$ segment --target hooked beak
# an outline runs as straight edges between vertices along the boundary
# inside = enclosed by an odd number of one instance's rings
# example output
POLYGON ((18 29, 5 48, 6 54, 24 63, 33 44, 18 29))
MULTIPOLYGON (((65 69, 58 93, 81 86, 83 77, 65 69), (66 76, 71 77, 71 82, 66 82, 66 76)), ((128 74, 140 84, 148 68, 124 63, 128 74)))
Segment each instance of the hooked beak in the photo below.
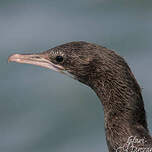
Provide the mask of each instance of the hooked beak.
POLYGON ((35 54, 14 54, 12 55, 8 58, 8 62, 16 62, 21 63, 30 64, 43 67, 46 68, 52 69, 52 70, 60 72, 64 71, 64 68, 62 66, 58 65, 55 64, 51 62, 48 56, 48 54, 42 53, 39 53, 35 54))

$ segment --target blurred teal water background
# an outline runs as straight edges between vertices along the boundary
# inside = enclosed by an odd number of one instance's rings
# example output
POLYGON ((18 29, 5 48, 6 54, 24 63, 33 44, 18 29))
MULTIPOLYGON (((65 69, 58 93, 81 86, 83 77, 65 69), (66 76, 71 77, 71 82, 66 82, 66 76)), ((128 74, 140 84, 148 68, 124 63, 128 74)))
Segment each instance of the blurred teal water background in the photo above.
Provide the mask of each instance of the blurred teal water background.
POLYGON ((0 93, 0 152, 102 152, 107 152, 104 129, 103 110, 99 100, 91 89, 78 82, 58 73, 45 69, 29 65, 23 65, 14 63, 10 64, 7 63, 8 56, 13 53, 22 53, 39 52, 63 43, 71 41, 83 40, 99 44, 115 50, 120 54, 125 57, 132 69, 143 90, 143 95, 148 118, 149 127, 152 133, 152 100, 152 72, 151 68, 152 64, 152 2, 147 0, 142 1, 138 0, 119 0, 115 1, 109 0, 66 0, 62 1, 56 0, 5 0, 0 0, 0 93))

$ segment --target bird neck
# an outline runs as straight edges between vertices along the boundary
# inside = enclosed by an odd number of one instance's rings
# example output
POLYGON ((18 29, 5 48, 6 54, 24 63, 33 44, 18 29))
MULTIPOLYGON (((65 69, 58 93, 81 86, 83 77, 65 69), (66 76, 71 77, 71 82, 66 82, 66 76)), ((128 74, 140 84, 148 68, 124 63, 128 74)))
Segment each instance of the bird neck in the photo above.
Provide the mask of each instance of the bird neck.
POLYGON ((127 77, 122 75, 117 77, 117 76, 113 77, 110 73, 106 73, 106 75, 105 76, 101 75, 101 78, 95 79, 91 85, 92 88, 96 93, 100 99, 102 103, 104 108, 104 112, 105 126, 107 142, 109 146, 107 147, 117 147, 121 146, 127 141, 130 136, 137 136, 138 132, 137 130, 139 130, 139 135, 141 130, 137 128, 143 128, 141 129, 145 131, 144 132, 148 133, 146 118, 145 110, 140 88, 136 80, 130 71, 127 75, 127 77))

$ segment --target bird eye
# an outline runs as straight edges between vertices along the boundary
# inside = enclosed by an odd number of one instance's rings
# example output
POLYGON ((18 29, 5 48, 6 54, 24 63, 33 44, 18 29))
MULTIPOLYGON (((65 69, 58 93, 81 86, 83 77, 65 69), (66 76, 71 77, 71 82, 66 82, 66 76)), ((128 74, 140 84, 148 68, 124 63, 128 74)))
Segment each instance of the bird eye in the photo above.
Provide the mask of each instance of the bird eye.
POLYGON ((61 56, 56 56, 56 61, 58 62, 62 62, 63 61, 63 57, 61 56))

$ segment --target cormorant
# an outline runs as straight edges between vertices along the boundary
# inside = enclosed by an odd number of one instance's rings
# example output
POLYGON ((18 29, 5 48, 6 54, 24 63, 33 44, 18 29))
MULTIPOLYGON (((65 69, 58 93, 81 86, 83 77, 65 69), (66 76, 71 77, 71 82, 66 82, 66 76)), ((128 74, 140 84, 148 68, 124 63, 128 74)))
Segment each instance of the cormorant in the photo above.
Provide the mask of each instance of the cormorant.
POLYGON ((152 151, 152 138, 150 135, 147 125, 145 109, 140 87, 135 78, 128 65, 123 58, 113 51, 101 46, 81 41, 77 42, 72 42, 64 44, 48 50, 41 53, 33 54, 15 54, 9 57, 8 61, 15 62, 31 64, 51 69, 65 74, 69 73, 75 79, 87 85, 92 88, 100 99, 102 104, 104 108, 104 115, 106 138, 109 152, 148 152, 152 151))

